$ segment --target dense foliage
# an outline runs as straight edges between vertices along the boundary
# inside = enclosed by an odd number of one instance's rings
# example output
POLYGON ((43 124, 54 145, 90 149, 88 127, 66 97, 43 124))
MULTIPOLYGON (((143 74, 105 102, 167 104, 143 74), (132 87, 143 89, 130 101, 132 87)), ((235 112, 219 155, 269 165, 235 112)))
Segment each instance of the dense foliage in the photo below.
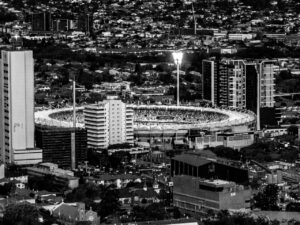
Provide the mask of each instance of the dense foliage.
POLYGON ((274 211, 275 210, 279 210, 279 208, 277 204, 278 198, 278 193, 279 191, 278 186, 277 186, 273 184, 268 184, 263 190, 263 191, 254 196, 255 206, 263 210, 270 210, 274 211))
POLYGON ((14 225, 18 224, 23 225, 36 225, 40 224, 38 219, 39 217, 38 209, 34 206, 30 204, 26 203, 20 203, 16 204, 11 204, 6 207, 4 214, 3 220, 3 224, 8 225, 14 225))
POLYGON ((249 217, 248 215, 242 214, 237 214, 231 215, 225 210, 219 212, 216 219, 211 220, 211 219, 203 221, 204 225, 279 225, 279 222, 277 221, 267 221, 269 220, 263 218, 259 218, 249 217))

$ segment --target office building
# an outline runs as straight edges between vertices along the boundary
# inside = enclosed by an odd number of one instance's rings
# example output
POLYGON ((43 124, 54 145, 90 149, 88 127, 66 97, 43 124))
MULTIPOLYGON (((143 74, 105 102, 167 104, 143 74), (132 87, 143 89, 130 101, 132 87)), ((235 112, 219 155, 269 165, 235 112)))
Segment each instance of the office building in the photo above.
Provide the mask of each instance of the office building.
POLYGON ((189 148, 194 149, 205 149, 211 147, 223 146, 228 147, 239 150, 244 147, 248 146, 254 143, 255 139, 255 136, 253 131, 243 132, 232 132, 228 131, 224 132, 212 132, 205 134, 204 134, 202 130, 195 129, 191 129, 189 132, 189 148))
POLYGON ((52 28, 54 32, 58 32, 75 31, 79 31, 78 26, 78 20, 76 19, 70 20, 72 19, 54 19, 52 22, 52 28))
POLYGON ((27 167, 27 174, 31 177, 37 177, 52 176, 53 181, 57 187, 74 189, 78 187, 79 185, 79 178, 74 176, 74 174, 72 171, 60 169, 57 164, 51 163, 42 163, 34 167, 27 167))
POLYGON ((33 73, 34 66, 33 55, 32 51, 23 51, 1 51, 0 76, 0 110, 0 136, 1 160, 5 163, 14 163, 20 165, 35 164, 42 161, 42 150, 35 148, 34 137, 34 71, 33 73))
POLYGON ((184 154, 176 156, 171 160, 171 175, 174 177, 178 175, 185 175, 199 178, 208 179, 216 179, 216 178, 220 179, 234 182, 238 184, 248 185, 249 179, 248 170, 241 168, 238 162, 226 160, 227 159, 218 158, 212 153, 209 151, 203 151, 197 154, 196 153, 184 154))
POLYGON ((85 107, 84 112, 84 117, 85 127, 87 131, 87 140, 88 148, 106 148, 110 145, 118 144, 123 143, 133 143, 133 109, 129 107, 115 96, 108 96, 107 99, 94 105, 90 105, 85 107))
MULTIPOLYGON (((43 149, 43 162, 56 163, 59 167, 66 168, 71 168, 71 133, 75 130, 72 128, 67 128, 51 126, 43 125, 36 125, 35 130, 36 146, 43 149)), ((76 166, 80 163, 84 162, 87 158, 87 137, 86 130, 82 128, 76 128, 75 133, 75 164, 76 166)))
POLYGON ((178 175, 180 176, 175 176, 173 180, 174 184, 173 189, 173 205, 179 208, 180 211, 191 214, 196 217, 210 210, 217 211, 234 209, 232 210, 249 209, 250 207, 251 192, 248 187, 224 180, 218 179, 203 179, 185 175, 178 175))
POLYGON ((53 20, 52 23, 53 31, 60 32, 60 31, 64 32, 69 30, 69 20, 67 19, 55 19, 57 20, 53 20))
POLYGON ((207 60, 203 60, 202 64, 203 64, 202 70, 203 76, 203 98, 206 100, 211 101, 213 105, 220 106, 224 106, 243 109, 249 109, 257 114, 257 129, 260 130, 261 122, 261 112, 264 113, 266 108, 274 108, 274 82, 275 78, 274 77, 278 70, 278 67, 274 61, 270 60, 262 60, 252 61, 225 59, 217 60, 213 58, 207 60))
POLYGON ((82 14, 78 15, 77 20, 77 28, 78 30, 86 33, 86 34, 90 34, 92 32, 93 24, 93 18, 92 14, 86 13, 84 14, 82 14))
POLYGON ((38 12, 40 13, 36 13, 32 14, 32 31, 37 32, 48 32, 52 31, 52 16, 50 12, 38 12))

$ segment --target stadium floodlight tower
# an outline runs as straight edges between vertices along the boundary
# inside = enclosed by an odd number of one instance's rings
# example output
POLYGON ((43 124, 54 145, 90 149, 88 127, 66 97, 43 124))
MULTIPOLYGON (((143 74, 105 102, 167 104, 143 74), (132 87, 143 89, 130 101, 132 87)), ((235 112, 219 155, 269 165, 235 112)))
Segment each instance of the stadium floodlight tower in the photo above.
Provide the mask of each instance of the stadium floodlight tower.
POLYGON ((179 69, 182 62, 183 54, 182 52, 178 51, 172 53, 174 61, 175 65, 176 63, 177 69, 177 106, 181 105, 180 104, 179 93, 179 73, 180 73, 179 69))
POLYGON ((73 123, 73 131, 71 133, 71 169, 74 170, 76 166, 76 132, 76 82, 75 80, 76 78, 74 74, 73 78, 73 82, 72 80, 73 85, 72 89, 73 89, 73 123))

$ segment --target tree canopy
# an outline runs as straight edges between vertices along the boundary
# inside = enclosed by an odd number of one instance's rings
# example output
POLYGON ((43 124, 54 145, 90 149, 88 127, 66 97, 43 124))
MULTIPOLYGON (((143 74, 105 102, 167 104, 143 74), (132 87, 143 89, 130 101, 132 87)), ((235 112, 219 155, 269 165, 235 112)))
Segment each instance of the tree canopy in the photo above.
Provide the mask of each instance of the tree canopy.
POLYGON ((279 188, 274 184, 270 184, 266 186, 263 191, 258 193, 254 198, 255 202, 255 206, 263 210, 279 210, 279 208, 277 204, 279 188))
POLYGON ((38 209, 34 206, 28 203, 19 203, 17 204, 11 204, 6 207, 4 214, 3 220, 3 224, 8 225, 36 225, 40 224, 38 218, 39 220, 39 216, 38 209))

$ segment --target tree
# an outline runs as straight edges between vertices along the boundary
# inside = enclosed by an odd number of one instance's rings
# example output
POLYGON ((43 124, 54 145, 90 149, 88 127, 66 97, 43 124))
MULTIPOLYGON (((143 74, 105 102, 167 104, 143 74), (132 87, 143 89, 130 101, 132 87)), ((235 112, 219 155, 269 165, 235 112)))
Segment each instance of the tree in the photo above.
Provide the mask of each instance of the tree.
POLYGON ((69 73, 68 69, 67 69, 63 67, 62 69, 61 67, 61 72, 60 70, 62 78, 61 79, 62 85, 65 85, 69 83, 69 73))
POLYGON ((164 84, 169 84, 174 83, 174 80, 172 76, 171 72, 161 72, 160 74, 159 72, 158 80, 162 82, 164 84))
POLYGON ((90 221, 78 221, 74 224, 77 225, 92 225, 92 222, 90 221))
POLYGON ((161 220, 165 219, 166 215, 165 209, 164 208, 162 204, 158 203, 154 203, 147 206, 148 207, 134 206, 132 211, 132 215, 135 221, 146 221, 157 220, 161 220))
POLYGON ((164 205, 169 206, 170 206, 173 196, 171 192, 167 192, 166 190, 162 189, 159 193, 158 198, 162 201, 164 205))
POLYGON ((162 204, 158 203, 154 203, 146 207, 145 211, 147 216, 148 216, 148 220, 161 220, 165 219, 166 215, 166 213, 164 207, 163 208, 162 204))
POLYGON ((13 13, 12 12, 8 12, 8 11, 0 7, 0 23, 3 23, 13 21, 17 19, 17 16, 13 13))
POLYGON ((286 211, 300 212, 300 203, 290 202, 292 203, 289 203, 286 207, 286 211))
POLYGON ((111 187, 107 187, 103 192, 101 195, 101 199, 102 199, 98 213, 101 218, 101 220, 103 220, 109 215, 111 215, 119 211, 120 209, 120 204, 118 196, 118 190, 116 189, 112 189, 111 187))
POLYGON ((101 101, 104 99, 103 95, 102 95, 99 93, 92 93, 94 92, 90 93, 88 98, 86 99, 87 103, 93 103, 101 101))
POLYGON ((66 202, 83 202, 88 206, 90 205, 93 200, 100 196, 103 191, 103 186, 101 185, 97 185, 93 183, 87 183, 80 185, 78 188, 74 189, 71 193, 67 194, 66 198, 66 202))
POLYGON ((173 211, 173 215, 174 219, 178 219, 182 217, 182 215, 179 209, 177 208, 179 207, 174 207, 173 211))
POLYGON ((35 96, 35 100, 37 104, 47 104, 49 103, 45 100, 47 96, 45 93, 36 93, 35 96))
POLYGON ((263 218, 259 218, 255 219, 245 214, 236 214, 230 215, 227 210, 222 210, 224 211, 219 212, 217 218, 214 218, 212 221, 210 217, 209 219, 203 221, 204 225, 242 225, 240 224, 249 225, 272 225, 279 224, 274 221, 267 221, 267 220, 263 218))
POLYGON ((42 177, 35 176, 33 177, 29 177, 28 181, 28 185, 30 189, 39 190, 44 190, 56 192, 59 191, 61 191, 65 188, 57 183, 56 183, 53 175, 48 174, 42 177))
POLYGON ((260 181, 260 179, 255 177, 255 179, 254 177, 250 183, 251 188, 255 190, 257 190, 260 186, 261 185, 259 181, 260 181))
POLYGON ((290 134, 294 136, 297 136, 298 134, 298 127, 296 125, 292 125, 288 127, 287 130, 288 134, 290 134))
POLYGON ((216 147, 211 149, 213 153, 214 152, 218 157, 221 157, 233 160, 240 160, 241 158, 241 153, 238 151, 233 149, 233 148, 222 146, 218 146, 216 147))
POLYGON ((8 182, 10 183, 5 183, 4 185, 0 185, 0 193, 1 195, 5 195, 5 196, 9 195, 9 194, 14 192, 16 188, 16 185, 12 182, 8 182))
POLYGON ((38 210, 35 206, 31 205, 28 203, 19 203, 17 204, 11 204, 6 207, 4 214, 3 220, 3 224, 8 225, 36 225, 40 224, 38 220, 39 216, 38 210))
POLYGON ((152 30, 152 26, 149 24, 148 24, 145 29, 146 32, 151 32, 152 30))
POLYGON ((255 206, 262 209, 263 210, 279 210, 279 208, 277 204, 278 196, 278 187, 274 184, 268 184, 263 191, 257 194, 254 198, 255 202, 255 206))
POLYGON ((24 8, 24 4, 22 0, 12 0, 11 3, 12 6, 17 9, 23 9, 24 8))

